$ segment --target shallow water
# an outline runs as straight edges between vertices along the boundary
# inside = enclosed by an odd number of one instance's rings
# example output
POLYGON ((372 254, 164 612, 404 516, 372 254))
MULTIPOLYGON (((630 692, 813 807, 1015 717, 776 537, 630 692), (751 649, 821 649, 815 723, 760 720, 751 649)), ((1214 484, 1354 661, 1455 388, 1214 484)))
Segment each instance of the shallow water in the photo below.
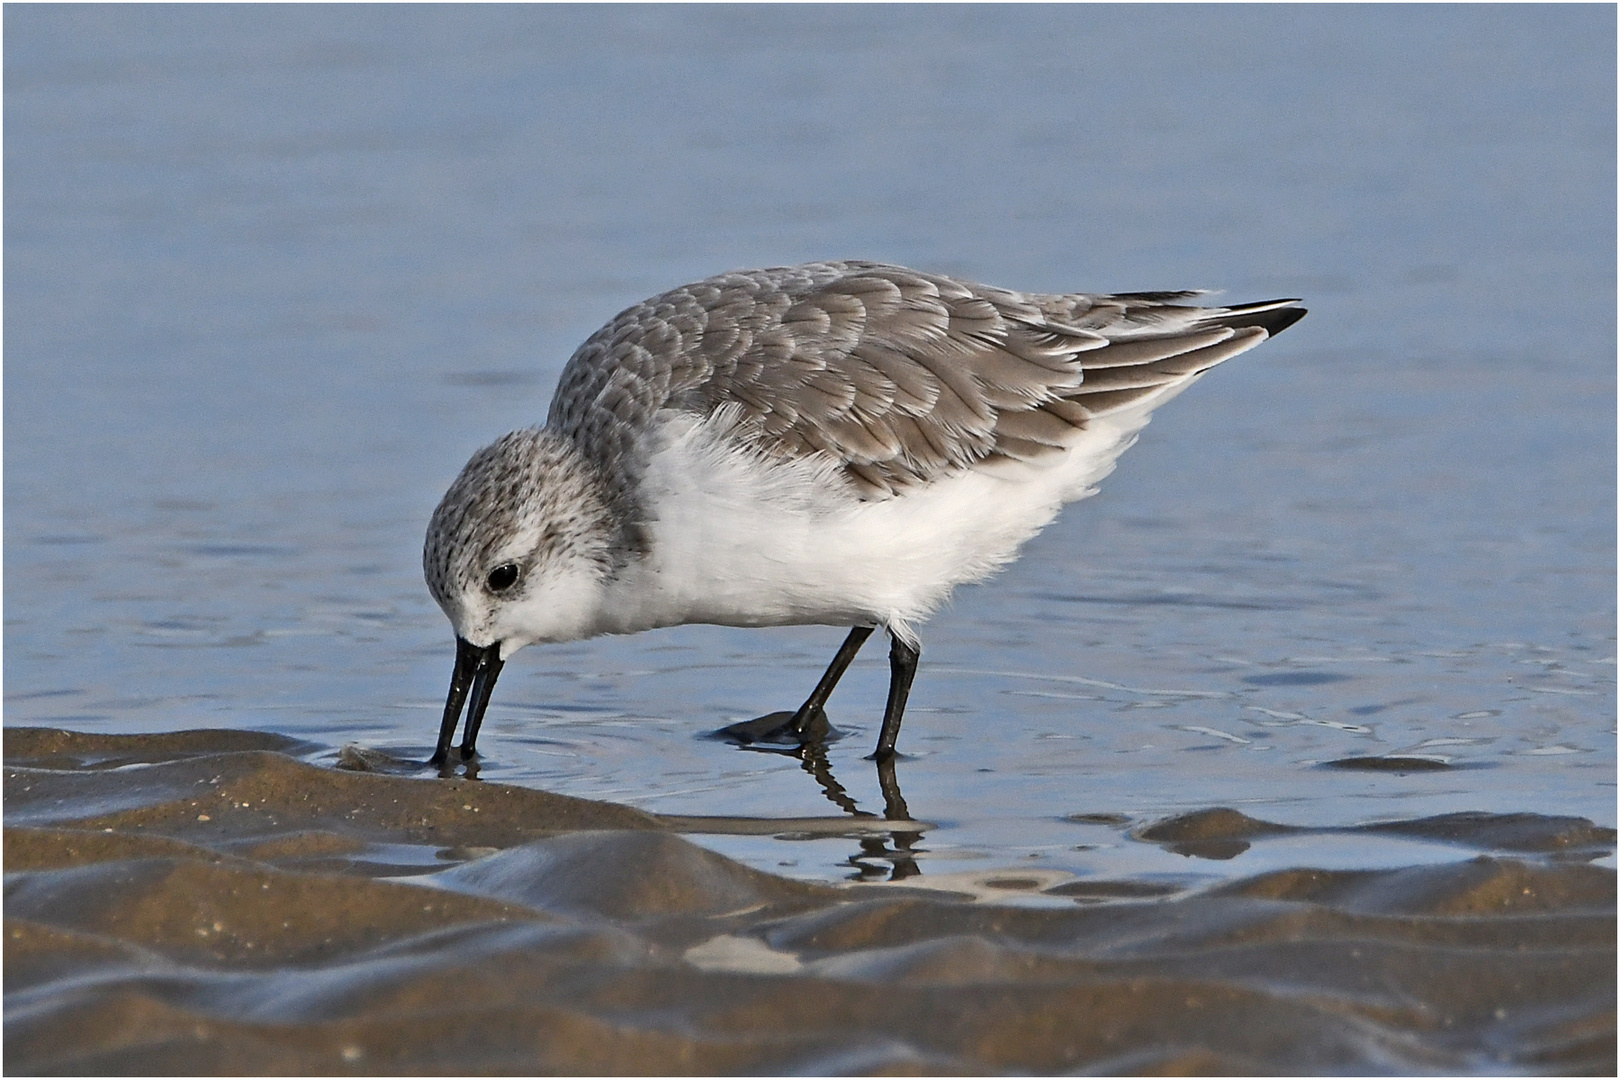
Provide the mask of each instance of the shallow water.
MULTIPOLYGON (((6 17, 6 721, 113 733, 224 726, 290 733, 320 744, 425 753, 451 665, 448 627, 419 582, 419 537, 434 502, 473 448, 543 416, 556 373, 575 344, 627 302, 719 269, 838 255, 884 258, 1025 288, 1226 287, 1233 299, 1300 294, 1312 316, 1165 408, 1098 497, 1070 508, 999 581, 966 590, 929 625, 897 777, 914 816, 932 822, 920 868, 1036 863, 1075 873, 1248 873, 1251 865, 1132 855, 1070 814, 1153 816, 1223 804, 1303 825, 1342 825, 1463 810, 1550 812, 1614 823, 1613 13, 1603 9, 1075 10, 8 9, 6 17), (1445 766, 1422 772, 1332 771, 1322 763, 1360 755, 1415 755, 1445 766)), ((794 761, 699 739, 718 725, 797 704, 842 632, 695 627, 527 652, 508 666, 484 731, 482 776, 678 814, 786 817, 837 812, 794 761)), ((882 809, 869 752, 887 672, 876 644, 832 700, 834 774, 865 809, 882 809)), ((854 875, 843 846, 715 838, 716 849, 811 879, 854 875)), ((1321 854, 1334 864, 1377 865, 1413 855, 1375 843, 1321 854)))

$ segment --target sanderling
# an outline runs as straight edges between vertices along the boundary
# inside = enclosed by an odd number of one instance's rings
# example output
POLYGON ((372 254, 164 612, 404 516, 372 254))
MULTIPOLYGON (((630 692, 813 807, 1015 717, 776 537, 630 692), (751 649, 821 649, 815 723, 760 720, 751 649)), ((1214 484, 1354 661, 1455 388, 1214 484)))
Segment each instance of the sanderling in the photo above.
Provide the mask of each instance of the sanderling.
POLYGON ((846 261, 727 273, 667 292, 623 311, 582 345, 565 366, 544 427, 509 433, 474 455, 433 513, 423 552, 427 584, 457 633, 455 666, 433 762, 444 764, 465 702, 468 716, 460 754, 469 759, 501 665, 522 646, 689 623, 758 626, 821 624, 853 627, 828 669, 785 727, 802 734, 872 630, 882 626, 891 638, 891 681, 875 759, 891 758, 920 651, 915 627, 938 609, 957 585, 984 579, 1010 560, 1066 503, 1093 493, 1157 407, 1214 366, 1292 325, 1306 313, 1290 298, 1223 308, 1192 306, 1196 292, 1049 295, 1014 292, 880 263, 846 261))

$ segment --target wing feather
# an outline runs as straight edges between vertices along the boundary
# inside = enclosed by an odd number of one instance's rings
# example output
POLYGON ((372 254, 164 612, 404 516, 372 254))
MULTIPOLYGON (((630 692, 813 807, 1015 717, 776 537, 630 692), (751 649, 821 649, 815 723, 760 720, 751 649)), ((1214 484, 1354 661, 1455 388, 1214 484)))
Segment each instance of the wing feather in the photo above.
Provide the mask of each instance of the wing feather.
POLYGON ((1128 366, 1154 362, 1226 340, 1232 336, 1233 331, 1225 326, 1216 326, 1173 337, 1140 339, 1113 343, 1091 355, 1082 358, 1081 363, 1088 372, 1097 369, 1128 366))
POLYGON ((575 441, 629 493, 634 443, 664 408, 706 416, 728 407, 738 411, 738 433, 774 455, 824 454, 842 466, 854 492, 866 498, 886 497, 968 467, 1005 461, 1040 461, 1062 454, 1092 419, 1127 407, 1148 408, 1198 374, 1282 330, 1304 313, 1290 301, 1270 301, 1231 308, 1194 306, 1195 293, 1023 294, 877 263, 831 262, 726 274, 674 290, 628 309, 582 345, 564 371, 547 423, 575 441))

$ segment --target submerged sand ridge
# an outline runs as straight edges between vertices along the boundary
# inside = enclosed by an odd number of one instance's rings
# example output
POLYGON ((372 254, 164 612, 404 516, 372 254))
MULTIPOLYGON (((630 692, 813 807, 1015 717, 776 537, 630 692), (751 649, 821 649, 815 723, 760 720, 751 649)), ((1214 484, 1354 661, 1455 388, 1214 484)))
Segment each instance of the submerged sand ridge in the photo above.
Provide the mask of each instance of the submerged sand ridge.
MULTIPOLYGON (((1153 882, 1006 880, 1007 887, 1041 890, 1049 906, 1009 906, 903 885, 841 885, 794 881, 746 867, 679 836, 702 824, 507 785, 334 770, 298 759, 313 748, 281 736, 233 731, 111 737, 15 727, 5 731, 5 1035, 9 1073, 463 1073, 1518 1072, 1612 1074, 1615 1069, 1615 872, 1590 862, 1613 851, 1614 833, 1574 818, 1477 814, 1360 826, 1456 844, 1456 862, 1382 870, 1291 869, 1178 895, 1153 882)), ((1135 839, 1214 859, 1292 829, 1215 809, 1134 828, 1135 839)))

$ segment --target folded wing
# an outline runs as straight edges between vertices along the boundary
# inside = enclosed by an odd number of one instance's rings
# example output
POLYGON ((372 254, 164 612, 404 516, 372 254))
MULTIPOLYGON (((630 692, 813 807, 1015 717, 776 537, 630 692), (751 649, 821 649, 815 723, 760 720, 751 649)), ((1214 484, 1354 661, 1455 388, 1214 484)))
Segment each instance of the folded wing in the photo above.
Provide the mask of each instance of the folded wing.
POLYGON ((664 294, 626 311, 583 345, 565 369, 548 424, 584 444, 599 461, 625 451, 661 408, 707 416, 727 406, 740 416, 740 431, 769 454, 823 454, 838 462, 861 496, 881 498, 968 468, 1041 460, 1061 454, 1096 417, 1129 410, 1142 416, 1199 374, 1290 326, 1306 313, 1291 300, 1209 309, 1187 304, 1197 293, 1039 295, 1018 293, 882 264, 843 262, 727 274, 664 294))

